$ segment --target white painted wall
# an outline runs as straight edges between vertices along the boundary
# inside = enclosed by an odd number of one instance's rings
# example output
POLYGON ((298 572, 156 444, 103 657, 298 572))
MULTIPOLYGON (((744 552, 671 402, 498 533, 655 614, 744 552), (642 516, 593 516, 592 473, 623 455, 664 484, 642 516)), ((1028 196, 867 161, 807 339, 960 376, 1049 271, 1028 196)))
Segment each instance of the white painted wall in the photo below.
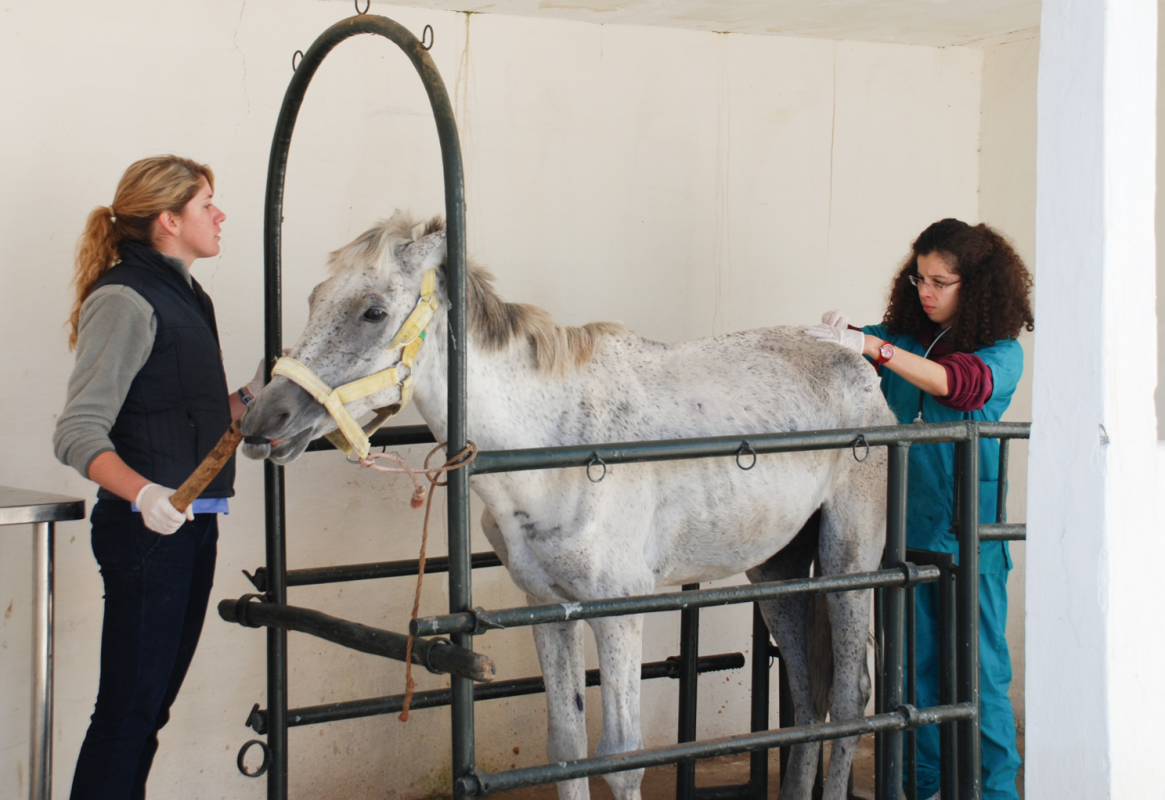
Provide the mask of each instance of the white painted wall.
MULTIPOLYGON (((1035 271, 1036 93, 1039 40, 1035 38, 984 49, 980 146, 980 219, 1006 233, 1030 270, 1035 271)), ((1019 731, 1024 730, 1025 653, 1024 638, 1026 542, 1014 542, 1009 545, 1015 567, 1009 575, 1007 633, 1013 669, 1013 679, 1010 692, 1019 731)), ((1012 442, 1008 504, 1009 521, 1022 522, 1026 519, 1028 442, 1020 440, 1012 442)), ((1004 420, 1011 421, 1030 421, 1034 342, 1032 334, 1024 332, 1019 336, 1025 355, 1024 373, 1004 420)))
MULTIPOLYGON (((434 25, 436 61, 456 101, 466 159, 470 251, 493 268, 505 296, 542 305, 567 324, 600 318, 623 320, 646 336, 673 341, 773 323, 813 322, 825 308, 845 307, 858 322, 879 318, 891 273, 923 226, 941 217, 979 218, 982 50, 729 35, 378 7, 415 31, 434 25)), ((217 198, 227 215, 222 256, 194 266, 216 303, 231 384, 249 380, 261 348, 261 217, 267 153, 292 56, 351 6, 302 0, 213 0, 178 5, 144 0, 62 1, 0 7, 0 96, 5 98, 5 146, 0 152, 0 237, 7 255, 0 269, 0 406, 10 420, 0 450, 0 483, 93 498, 93 486, 52 459, 49 441, 71 365, 64 334, 73 245, 87 210, 109 200, 123 167, 140 156, 172 150, 211 163, 219 175, 217 198)), ((286 336, 296 337, 326 253, 400 206, 426 215, 442 210, 439 152, 423 94, 404 57, 387 42, 365 38, 344 44, 325 64, 307 96, 290 158, 285 233, 286 336)), ((262 797, 264 783, 239 777, 233 764, 252 702, 263 702, 263 633, 224 624, 211 612, 195 662, 163 738, 150 786, 152 798, 262 797)), ((407 509, 408 482, 365 473, 326 453, 310 457, 288 469, 291 567, 416 557, 421 516, 407 509)), ((383 717, 291 731, 293 797, 414 797, 448 789, 448 715, 422 710, 407 725, 383 717)), ((58 528, 56 796, 64 798, 95 694, 102 591, 84 522, 58 528)), ((0 531, 0 795, 16 797, 27 791, 30 530, 0 531)), ((400 692, 404 682, 399 666, 292 634, 291 698, 293 706, 400 692)), ((249 591, 240 571, 262 564, 261 468, 241 463, 233 512, 223 523, 214 601, 249 591)), ((496 702, 478 711, 478 763, 488 770, 543 762, 541 699, 536 697, 496 702)), ((292 590, 292 602, 401 631, 412 599, 409 580, 292 590)), ((748 718, 743 675, 705 677, 700 736, 744 731, 748 718)), ((507 678, 536 672, 528 633, 514 630, 477 639, 507 678)), ((704 652, 748 650, 749 612, 719 608, 705 614, 704 652)), ((656 682, 644 691, 644 719, 650 745, 674 739, 674 684, 656 682)), ((503 572, 475 575, 475 602, 491 608, 523 603, 503 572)), ((651 618, 645 656, 653 661, 676 652, 677 618, 651 618)), ((427 580, 422 613, 446 608, 442 578, 427 580)), ((444 683, 422 673, 421 689, 444 683)))
POLYGON ((1154 309, 1155 260, 1153 228, 1157 3, 1126 0, 1101 4, 1068 0, 1044 0, 1040 49, 1037 238, 1039 270, 1036 298, 1038 360, 1033 388, 1033 433, 1029 479, 1027 661, 1035 680, 1027 688, 1027 795, 1028 799, 1159 797, 1164 777, 1153 724, 1165 709, 1161 642, 1154 625, 1165 611, 1155 572, 1163 557, 1159 459, 1153 403, 1156 324, 1154 309))

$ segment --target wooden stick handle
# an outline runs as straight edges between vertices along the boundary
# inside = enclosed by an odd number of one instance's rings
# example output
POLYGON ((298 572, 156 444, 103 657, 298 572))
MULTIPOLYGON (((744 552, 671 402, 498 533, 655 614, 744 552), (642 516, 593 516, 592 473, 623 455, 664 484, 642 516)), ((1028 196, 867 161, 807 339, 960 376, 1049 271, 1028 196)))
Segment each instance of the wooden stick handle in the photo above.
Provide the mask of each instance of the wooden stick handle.
POLYGON ((240 443, 243 437, 237 421, 233 421, 219 441, 187 480, 186 479, 170 498, 172 504, 179 512, 185 512, 187 508, 201 493, 225 465, 240 443))

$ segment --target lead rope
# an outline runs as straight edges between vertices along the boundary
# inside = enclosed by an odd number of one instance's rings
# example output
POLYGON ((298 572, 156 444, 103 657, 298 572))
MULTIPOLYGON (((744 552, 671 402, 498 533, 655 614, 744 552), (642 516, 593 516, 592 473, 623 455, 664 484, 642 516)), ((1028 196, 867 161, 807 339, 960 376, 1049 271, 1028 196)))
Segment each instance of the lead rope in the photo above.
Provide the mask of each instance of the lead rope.
MULTIPOLYGON (((408 466, 398 454, 372 454, 360 462, 363 466, 385 473, 408 474, 416 487, 410 503, 413 508, 418 508, 423 501, 426 506, 418 565, 418 577, 411 617, 411 621, 417 618, 422 591, 432 503, 435 493, 432 489, 448 485, 446 480, 441 482, 440 475, 463 468, 475 460, 478 450, 477 445, 471 440, 467 440, 467 447, 438 467, 429 467, 431 457, 446 446, 448 442, 439 444, 429 452, 425 459, 423 468, 417 469, 408 466), (425 503, 425 489, 416 479, 417 474, 424 474, 432 486, 425 503), (399 467, 382 467, 373 462, 381 459, 389 460, 400 465, 399 467)), ((414 640, 410 624, 410 633, 407 640, 405 660, 406 666, 406 689, 400 721, 407 722, 409 718, 409 709, 416 685, 412 676, 412 656, 414 640)))

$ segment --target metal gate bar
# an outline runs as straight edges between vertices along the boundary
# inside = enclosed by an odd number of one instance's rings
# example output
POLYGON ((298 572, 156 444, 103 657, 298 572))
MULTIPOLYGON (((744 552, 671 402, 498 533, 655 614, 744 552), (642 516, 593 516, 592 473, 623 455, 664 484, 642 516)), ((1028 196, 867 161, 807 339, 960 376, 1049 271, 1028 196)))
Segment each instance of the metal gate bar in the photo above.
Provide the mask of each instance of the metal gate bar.
POLYGON ((921 709, 902 706, 897 711, 841 722, 830 722, 710 739, 699 742, 654 748, 494 773, 480 770, 455 782, 455 797, 483 797, 492 793, 542 784, 664 765, 691 758, 708 758, 817 741, 823 741, 890 730, 902 730, 954 720, 961 721, 974 720, 978 711, 969 704, 960 704, 921 709))
MULTIPOLYGON (((449 308, 449 450, 456 453, 465 446, 465 227, 463 175, 459 142, 452 106, 438 71, 421 42, 402 25, 381 16, 359 15, 336 23, 319 36, 303 56, 286 91, 276 125, 268 167, 264 221, 265 345, 268 373, 282 352, 281 269, 281 224, 286 167, 294 125, 307 88, 320 63, 340 42, 360 34, 379 34, 396 44, 409 58, 420 77, 430 101, 441 146, 444 177, 449 308)), ((268 696, 270 710, 268 798, 283 800, 287 795, 287 643, 285 631, 268 628, 268 696)), ((267 461, 264 470, 266 506, 266 596, 269 603, 286 605, 285 490, 283 468, 267 461)), ((470 608, 468 502, 468 477, 457 470, 448 479, 450 550, 450 612, 470 608)), ((472 681, 456 677, 453 681, 454 711, 454 777, 472 770, 472 681)), ((453 644, 472 650, 471 636, 458 635, 453 644)))
MULTIPOLYGON (((318 724, 402 712, 404 694, 319 705, 288 710, 288 727, 318 724)), ((473 685, 475 702, 544 693, 545 689, 542 675, 473 685)), ((738 652, 699 657, 696 670, 701 673, 739 669, 745 665, 744 656, 738 652)), ((641 668, 641 680, 648 680, 665 678, 678 679, 680 675, 677 657, 672 657, 664 661, 644 663, 641 668)), ((447 706, 451 704, 451 693, 447 688, 414 693, 410 706, 412 710, 447 706)), ((246 723, 259 734, 268 733, 268 711, 255 706, 246 723)), ((585 686, 590 687, 602 685, 598 669, 585 671, 585 686)))

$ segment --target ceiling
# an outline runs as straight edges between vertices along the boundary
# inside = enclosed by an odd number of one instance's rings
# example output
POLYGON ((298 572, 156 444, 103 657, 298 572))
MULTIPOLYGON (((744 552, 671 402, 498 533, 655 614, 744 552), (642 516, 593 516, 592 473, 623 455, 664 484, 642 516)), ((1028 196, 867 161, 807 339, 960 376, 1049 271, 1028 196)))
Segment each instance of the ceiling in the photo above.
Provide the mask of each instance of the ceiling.
POLYGON ((937 46, 984 46, 1032 38, 1039 32, 1040 0, 396 0, 397 4, 453 11, 565 19, 601 24, 651 25, 708 31, 885 42, 937 46))

